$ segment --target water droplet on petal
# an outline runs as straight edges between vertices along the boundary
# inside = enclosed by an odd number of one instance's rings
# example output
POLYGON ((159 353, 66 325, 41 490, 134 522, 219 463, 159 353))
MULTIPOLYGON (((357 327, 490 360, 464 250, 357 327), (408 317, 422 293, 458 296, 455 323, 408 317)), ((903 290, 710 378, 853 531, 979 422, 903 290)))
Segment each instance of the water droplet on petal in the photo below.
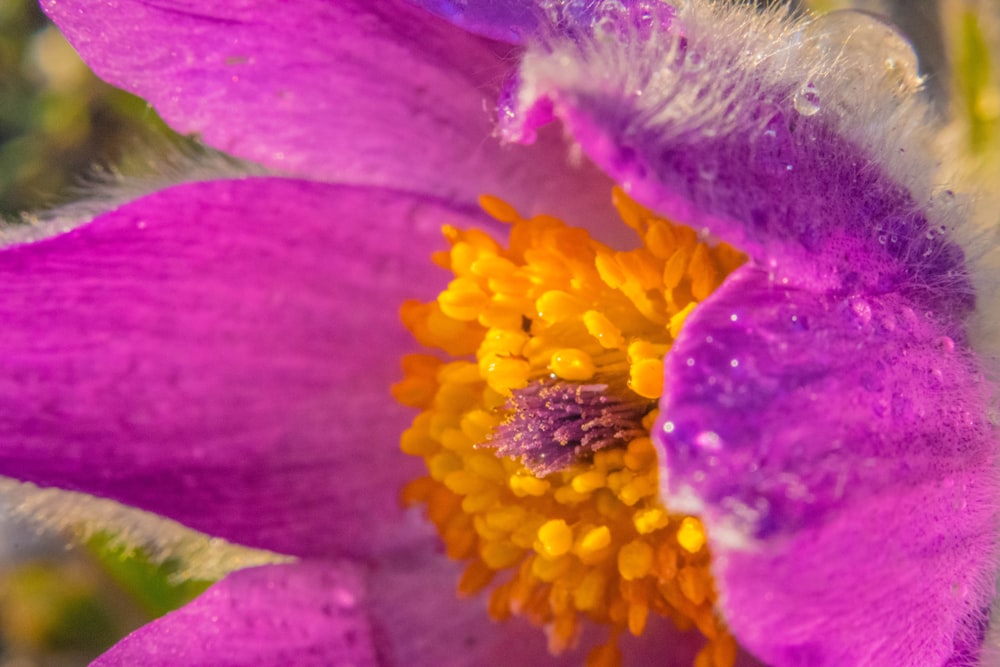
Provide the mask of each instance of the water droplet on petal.
POLYGON ((333 595, 333 599, 335 603, 340 609, 345 610, 353 609, 357 603, 357 598, 351 591, 345 588, 338 588, 333 595))
POLYGON ((923 81, 919 73, 918 58, 911 44, 894 26, 878 15, 858 10, 842 10, 828 13, 818 18, 808 29, 817 46, 838 62, 838 73, 849 76, 870 77, 880 81, 894 92, 908 94, 917 90, 923 81))
POLYGON ((699 72, 705 67, 704 59, 699 52, 688 51, 684 64, 685 69, 690 72, 699 72))
POLYGON ((861 322, 866 323, 870 321, 872 314, 871 308, 867 301, 859 298, 854 300, 851 304, 851 309, 853 312, 861 322))
POLYGON ((955 343, 950 337, 946 336, 941 336, 937 341, 937 345, 938 349, 945 353, 949 353, 954 352, 955 348, 955 343))
POLYGON ((594 33, 597 38, 608 37, 615 36, 618 31, 617 21, 609 17, 603 17, 596 20, 593 25, 594 33))
POLYGON ((794 96, 793 101, 793 105, 797 112, 804 116, 814 116, 821 108, 814 84, 810 82, 798 90, 794 96))
POLYGON ((713 181, 716 179, 718 172, 718 164, 713 162, 703 162, 699 164, 698 170, 700 178, 706 181, 713 181))
POLYGON ((919 323, 919 319, 916 313, 910 307, 903 307, 900 312, 902 322, 906 329, 912 331, 919 323))
POLYGON ((695 444, 702 448, 712 450, 717 450, 721 448, 721 439, 718 434, 712 431, 705 431, 698 434, 695 438, 695 444))
MULTIPOLYGON (((954 191, 950 189, 944 188, 935 191, 931 196, 930 207, 934 213, 939 215, 945 213, 954 208, 956 197, 954 191)), ((941 231, 944 232, 944 227, 940 227, 941 231)))

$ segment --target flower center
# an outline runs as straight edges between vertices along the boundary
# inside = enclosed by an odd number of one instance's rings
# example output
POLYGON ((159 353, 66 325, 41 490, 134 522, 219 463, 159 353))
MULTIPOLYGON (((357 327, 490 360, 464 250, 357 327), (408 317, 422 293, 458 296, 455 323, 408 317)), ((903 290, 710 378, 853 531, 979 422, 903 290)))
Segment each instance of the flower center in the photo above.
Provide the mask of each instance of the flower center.
POLYGON ((650 612, 672 619, 682 630, 694 625, 709 639, 696 664, 729 667, 735 660, 736 645, 716 614, 704 532, 698 519, 673 513, 659 500, 657 455, 649 436, 663 382, 663 358, 687 315, 745 258, 731 247, 701 243, 693 230, 656 217, 615 189, 613 199, 623 221, 637 233, 642 245, 631 251, 617 251, 548 215, 523 220, 511 206, 491 196, 479 200, 486 213, 511 226, 507 249, 481 230, 443 229, 451 250, 435 254, 434 261, 455 277, 433 303, 406 302, 400 315, 419 343, 444 355, 410 355, 403 359, 405 378, 392 388, 398 402, 422 410, 402 437, 401 450, 424 459, 429 474, 410 483, 403 491, 404 503, 422 504, 444 542, 448 556, 468 563, 457 589, 467 596, 489 588, 489 613, 499 621, 518 614, 547 629, 551 652, 560 653, 576 644, 584 618, 610 628, 609 640, 591 652, 588 665, 619 664, 618 638, 625 632, 642 635, 650 612))

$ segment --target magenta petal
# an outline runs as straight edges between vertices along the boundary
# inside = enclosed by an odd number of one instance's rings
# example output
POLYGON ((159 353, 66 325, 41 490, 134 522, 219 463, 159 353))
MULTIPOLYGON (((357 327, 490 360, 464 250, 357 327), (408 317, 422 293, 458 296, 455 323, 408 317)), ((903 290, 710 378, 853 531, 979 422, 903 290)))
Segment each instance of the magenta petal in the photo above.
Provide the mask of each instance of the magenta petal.
MULTIPOLYGON (((578 667, 584 663, 589 648, 607 639, 607 628, 588 625, 577 648, 559 656, 552 656, 547 650, 545 633, 519 617, 499 624, 488 618, 486 595, 459 599, 454 593, 462 566, 438 554, 411 552, 400 558, 383 560, 369 571, 368 586, 373 630, 383 667, 474 667, 500 665, 529 665, 533 667, 578 667)), ((696 631, 681 633, 667 619, 652 617, 646 633, 638 639, 628 635, 622 638, 624 665, 667 667, 690 667, 704 640, 696 631)), ((738 666, 756 667, 757 663, 741 655, 738 666)))
POLYGON ((227 153, 296 175, 340 182, 383 186, 429 194, 468 204, 484 193, 502 195, 526 213, 549 212, 585 218, 594 210, 609 211, 610 182, 592 168, 574 169, 567 165, 565 146, 559 134, 548 135, 535 147, 503 147, 493 137, 495 104, 503 80, 515 61, 509 47, 472 36, 404 2, 359 0, 258 0, 206 3, 187 0, 44 0, 44 8, 96 72, 110 82, 145 98, 178 132, 198 134, 206 143, 227 153), (566 178, 571 171, 584 181, 566 178))
POLYGON ((398 308, 406 297, 429 297, 442 276, 427 259, 441 244, 438 224, 466 222, 452 210, 404 194, 279 179, 187 183, 133 202, 69 233, 44 241, 0 250, 0 323, 0 471, 6 476, 111 498, 173 518, 199 530, 246 544, 296 555, 366 552, 393 527, 399 487, 421 467, 398 453, 398 439, 411 417, 389 395, 389 386, 400 377, 399 354, 414 343, 398 321, 398 308))
MULTIPOLYGON (((960 218, 950 190, 933 191, 929 176, 939 167, 927 150, 926 112, 905 83, 881 77, 879 67, 866 68, 876 46, 864 40, 882 38, 886 49, 893 44, 883 25, 864 14, 842 13, 857 18, 796 24, 776 11, 722 11, 712 2, 686 2, 678 20, 642 39, 607 35, 587 41, 555 40, 551 50, 534 49, 525 57, 516 104, 504 120, 507 137, 528 137, 540 109, 562 120, 588 156, 642 204, 735 245, 768 268, 776 278, 818 290, 839 289, 859 293, 901 292, 919 309, 955 323, 949 335, 964 339, 961 322, 973 312, 975 299, 963 252, 952 237, 960 218), (822 102, 811 103, 810 80, 822 91, 822 102)), ((905 58, 905 46, 892 53, 905 58)))
POLYGON ((273 667, 279 665, 302 667, 344 665, 374 667, 378 662, 365 607, 363 577, 353 569, 331 564, 305 562, 292 565, 267 566, 232 573, 186 606, 140 629, 127 637, 93 663, 94 667, 177 667, 273 667))
MULTIPOLYGON (((711 137, 685 135, 656 137, 661 128, 641 128, 624 121, 631 113, 610 107, 619 101, 579 99, 557 110, 595 160, 643 203, 696 227, 705 227, 773 269, 776 280, 787 279, 819 290, 832 288, 871 293, 902 291, 916 306, 958 323, 969 316, 975 303, 962 249, 930 220, 929 202, 920 202, 888 174, 875 165, 859 171, 858 166, 874 159, 820 120, 803 119, 778 106, 763 103, 758 114, 767 120, 749 120, 729 133, 711 137)), ((963 337, 958 326, 949 333, 963 337)))
POLYGON ((636 19, 630 22, 635 28, 659 19, 673 15, 673 9, 660 0, 621 0, 612 3, 596 2, 589 0, 566 0, 558 3, 541 0, 410 0, 470 32, 510 43, 523 43, 535 38, 561 33, 589 35, 594 24, 604 21, 620 19, 626 12, 636 19))
POLYGON ((198 133, 209 144, 228 153, 302 175, 436 191, 462 183, 462 179, 443 177, 466 172, 490 126, 478 85, 502 77, 503 67, 490 44, 454 29, 405 4, 393 2, 302 0, 290 4, 276 0, 207 3, 173 0, 153 3, 140 0, 46 0, 42 6, 101 77, 146 99, 181 133, 198 133))
POLYGON ((367 582, 371 596, 371 619, 383 663, 387 667, 473 667, 479 665, 572 665, 580 663, 580 655, 562 660, 553 659, 548 655, 544 634, 522 620, 503 624, 492 622, 486 612, 486 602, 482 598, 460 599, 455 592, 462 567, 441 554, 426 553, 407 553, 404 558, 384 561, 372 568, 367 582))
POLYGON ((746 266, 689 317, 668 358, 658 437, 664 454, 666 503, 702 515, 711 534, 722 610, 740 641, 770 665, 941 665, 950 659, 974 657, 986 626, 997 566, 996 523, 1000 487, 995 470, 995 435, 988 421, 988 391, 970 352, 948 337, 945 325, 917 314, 901 295, 853 296, 779 286, 760 268, 746 266))
POLYGON ((544 11, 537 3, 520 0, 486 0, 482 1, 456 0, 414 0, 414 3, 470 32, 510 43, 520 43, 537 32, 546 19, 544 11))

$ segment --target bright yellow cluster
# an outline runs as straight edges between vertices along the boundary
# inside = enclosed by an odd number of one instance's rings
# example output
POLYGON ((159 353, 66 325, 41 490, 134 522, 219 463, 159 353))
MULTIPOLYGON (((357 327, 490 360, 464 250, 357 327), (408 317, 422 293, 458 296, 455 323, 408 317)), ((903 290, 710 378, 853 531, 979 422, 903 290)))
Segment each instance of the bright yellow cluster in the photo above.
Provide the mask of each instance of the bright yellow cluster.
POLYGON ((636 231, 642 243, 636 250, 617 251, 593 240, 588 233, 546 215, 524 220, 505 202, 488 196, 481 199, 482 208, 498 220, 511 225, 508 249, 482 231, 444 228, 451 249, 435 256, 435 262, 456 276, 434 302, 404 304, 402 320, 421 344, 447 353, 447 358, 414 354, 403 359, 405 378, 393 388, 397 401, 422 410, 401 439, 403 452, 424 458, 429 474, 406 486, 404 502, 424 505, 451 558, 469 561, 458 590, 468 596, 490 587, 489 611, 498 621, 519 614, 548 629, 551 651, 558 653, 574 645, 584 618, 611 628, 608 642, 590 653, 588 665, 612 666, 620 662, 617 639, 625 631, 640 636, 651 612, 671 619, 682 628, 696 627, 709 639, 696 667, 729 667, 735 659, 736 645, 716 615, 704 532, 698 519, 672 514, 658 499, 656 450, 646 434, 585 453, 566 468, 538 476, 517 456, 498 456, 492 442, 500 426, 511 419, 511 396, 533 383, 565 383, 598 387, 638 408, 635 431, 649 434, 663 381, 663 358, 688 313, 745 259, 729 246, 700 243, 695 232, 660 219, 616 190, 613 199, 624 222, 636 231))

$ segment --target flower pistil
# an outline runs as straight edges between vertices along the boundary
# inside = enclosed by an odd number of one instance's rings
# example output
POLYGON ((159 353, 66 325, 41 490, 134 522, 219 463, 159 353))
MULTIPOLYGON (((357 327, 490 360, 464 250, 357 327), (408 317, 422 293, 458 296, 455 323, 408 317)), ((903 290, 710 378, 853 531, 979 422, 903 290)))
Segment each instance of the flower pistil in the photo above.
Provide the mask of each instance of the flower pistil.
POLYGON ((621 660, 616 641, 624 632, 642 635, 650 612, 673 620, 682 630, 695 626, 710 640, 698 658, 698 666, 729 666, 735 660, 735 644, 716 612, 704 531, 698 519, 671 512, 659 499, 657 455, 649 436, 663 384, 663 359, 687 316, 745 257, 728 245, 707 245, 694 230, 661 219, 615 190, 613 198, 622 220, 640 236, 640 248, 618 252, 550 215, 524 219, 500 198, 482 197, 482 208, 511 229, 507 249, 481 230, 443 229, 451 248, 433 259, 455 277, 433 303, 408 302, 402 309, 402 320, 420 343, 446 355, 418 354, 403 358, 405 378, 393 388, 397 401, 422 410, 401 439, 403 452, 424 458, 429 474, 410 483, 403 492, 404 503, 423 505, 444 542, 448 557, 468 562, 459 586, 460 594, 471 595, 490 587, 489 612, 498 621, 518 614, 547 629, 552 653, 574 647, 585 619, 610 628, 609 641, 590 652, 590 665, 615 665, 621 660))

